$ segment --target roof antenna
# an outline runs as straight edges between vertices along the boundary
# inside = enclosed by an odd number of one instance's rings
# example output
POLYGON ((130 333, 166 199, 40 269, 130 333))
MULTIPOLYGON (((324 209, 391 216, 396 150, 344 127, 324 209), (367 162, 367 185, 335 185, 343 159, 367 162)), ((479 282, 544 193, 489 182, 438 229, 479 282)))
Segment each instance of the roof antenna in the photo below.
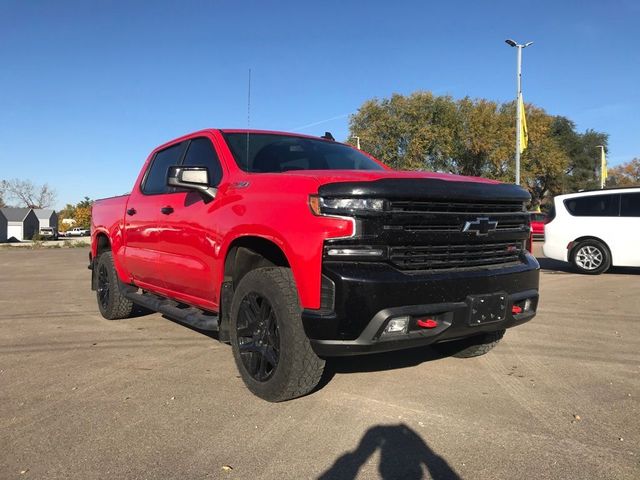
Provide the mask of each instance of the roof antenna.
POLYGON ((335 139, 331 133, 331 132, 326 131, 324 135, 321 138, 328 140, 335 141, 335 139))
POLYGON ((246 146, 246 168, 249 169, 249 139, 250 135, 249 131, 250 125, 251 101, 251 68, 249 68, 248 73, 248 84, 247 107, 247 123, 246 146))

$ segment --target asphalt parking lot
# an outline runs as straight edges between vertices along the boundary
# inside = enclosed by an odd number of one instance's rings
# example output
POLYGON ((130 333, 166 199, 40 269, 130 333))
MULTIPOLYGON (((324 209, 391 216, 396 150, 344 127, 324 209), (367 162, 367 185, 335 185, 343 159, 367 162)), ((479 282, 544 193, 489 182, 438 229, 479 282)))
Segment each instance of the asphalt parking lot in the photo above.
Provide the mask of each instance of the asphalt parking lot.
POLYGON ((269 404, 251 395, 238 377, 229 347, 201 333, 154 314, 121 321, 106 321, 99 315, 89 283, 86 248, 33 250, 13 249, 0 251, 0 478, 269 479, 433 478, 496 479, 640 479, 640 271, 619 270, 597 277, 573 275, 562 264, 543 260, 540 314, 530 323, 508 331, 502 343, 486 356, 472 359, 440 358, 430 349, 330 361, 330 374, 321 389, 307 397, 280 404, 269 404))

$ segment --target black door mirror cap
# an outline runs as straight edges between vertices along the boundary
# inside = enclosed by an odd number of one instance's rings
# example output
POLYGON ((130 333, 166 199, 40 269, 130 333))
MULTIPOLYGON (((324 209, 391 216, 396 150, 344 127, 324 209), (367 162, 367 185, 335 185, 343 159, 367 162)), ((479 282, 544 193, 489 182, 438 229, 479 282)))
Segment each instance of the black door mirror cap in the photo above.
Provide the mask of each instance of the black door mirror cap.
POLYGON ((173 166, 168 168, 167 181, 167 185, 196 191, 200 193, 206 201, 214 199, 217 193, 217 188, 211 186, 209 182, 209 172, 207 167, 173 166))

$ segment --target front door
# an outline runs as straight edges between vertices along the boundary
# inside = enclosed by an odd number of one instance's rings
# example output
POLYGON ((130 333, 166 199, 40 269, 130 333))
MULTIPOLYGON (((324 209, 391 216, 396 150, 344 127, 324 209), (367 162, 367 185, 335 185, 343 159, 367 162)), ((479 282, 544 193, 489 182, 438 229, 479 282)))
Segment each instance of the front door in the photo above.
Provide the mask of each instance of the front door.
MULTIPOLYGON (((219 303, 216 285, 220 285, 214 265, 219 265, 222 260, 217 258, 222 237, 216 224, 216 215, 220 202, 215 199, 204 199, 199 193, 192 191, 182 191, 167 199, 160 221, 162 231, 161 240, 158 246, 161 258, 160 265, 164 285, 171 297, 216 311, 219 303)), ((222 178, 222 168, 211 137, 193 137, 188 143, 182 166, 202 166, 208 169, 211 186, 218 186, 222 178)))

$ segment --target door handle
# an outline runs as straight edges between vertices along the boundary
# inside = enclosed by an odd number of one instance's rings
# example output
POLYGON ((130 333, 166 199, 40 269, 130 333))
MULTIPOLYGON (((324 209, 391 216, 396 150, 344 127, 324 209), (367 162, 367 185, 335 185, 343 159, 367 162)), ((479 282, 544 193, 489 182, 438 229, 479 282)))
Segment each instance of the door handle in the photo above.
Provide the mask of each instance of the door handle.
POLYGON ((166 206, 162 208, 161 209, 161 213, 167 215, 171 214, 175 211, 174 210, 171 206, 166 206))
POLYGON ((130 208, 125 212, 129 215, 132 216, 136 214, 138 212, 134 209, 136 208, 130 208))

